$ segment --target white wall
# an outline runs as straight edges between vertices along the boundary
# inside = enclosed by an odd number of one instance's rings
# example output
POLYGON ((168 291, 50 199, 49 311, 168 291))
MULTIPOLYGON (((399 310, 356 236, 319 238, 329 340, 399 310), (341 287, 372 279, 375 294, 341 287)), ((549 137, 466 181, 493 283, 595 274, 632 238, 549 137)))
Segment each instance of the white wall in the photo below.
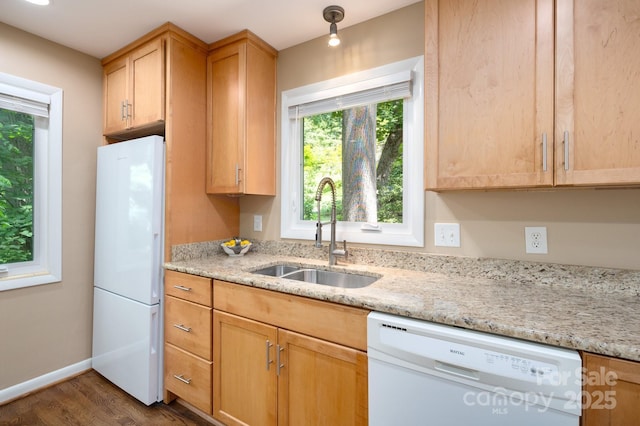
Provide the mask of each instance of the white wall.
POLYGON ((63 89, 63 114, 62 251, 62 282, 34 287, 0 292, 0 390, 56 370, 87 360, 91 354, 93 256, 94 237, 96 149, 102 142, 102 70, 99 60, 0 23, 0 71, 61 88, 63 89))

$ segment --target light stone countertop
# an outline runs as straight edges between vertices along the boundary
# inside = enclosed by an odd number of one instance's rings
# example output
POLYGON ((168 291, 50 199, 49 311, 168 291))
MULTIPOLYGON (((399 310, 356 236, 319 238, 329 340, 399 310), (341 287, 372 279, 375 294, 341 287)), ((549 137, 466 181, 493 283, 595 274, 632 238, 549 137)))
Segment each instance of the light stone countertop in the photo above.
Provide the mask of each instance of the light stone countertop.
POLYGON ((632 271, 487 259, 476 259, 363 249, 352 249, 351 263, 337 265, 334 269, 382 276, 370 286, 356 289, 344 289, 255 274, 250 271, 278 263, 328 267, 326 252, 307 244, 257 243, 246 256, 230 257, 222 253, 218 241, 208 244, 177 246, 172 253, 173 260, 165 265, 167 269, 323 300, 424 320, 626 359, 640 361, 640 271, 632 271))

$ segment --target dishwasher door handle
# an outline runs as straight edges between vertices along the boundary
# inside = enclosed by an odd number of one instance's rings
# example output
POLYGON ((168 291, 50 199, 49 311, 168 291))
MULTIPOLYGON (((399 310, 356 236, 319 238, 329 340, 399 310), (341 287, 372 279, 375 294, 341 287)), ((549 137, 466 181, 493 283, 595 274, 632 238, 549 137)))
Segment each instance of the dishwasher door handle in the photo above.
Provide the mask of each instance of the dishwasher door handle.
POLYGON ((435 361, 434 368, 438 371, 464 378, 476 381, 480 380, 478 371, 438 361, 435 361))

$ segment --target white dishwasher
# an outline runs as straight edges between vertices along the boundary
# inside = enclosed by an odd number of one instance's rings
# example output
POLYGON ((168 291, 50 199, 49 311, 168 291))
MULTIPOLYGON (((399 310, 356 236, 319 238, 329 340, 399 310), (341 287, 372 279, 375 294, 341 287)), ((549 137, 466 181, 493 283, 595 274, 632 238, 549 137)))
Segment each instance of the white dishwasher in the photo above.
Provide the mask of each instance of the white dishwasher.
POLYGON ((368 317, 368 356, 369 426, 447 426, 479 425, 558 426, 578 426, 581 409, 581 359, 576 351, 559 348, 382 313, 373 312, 368 317))

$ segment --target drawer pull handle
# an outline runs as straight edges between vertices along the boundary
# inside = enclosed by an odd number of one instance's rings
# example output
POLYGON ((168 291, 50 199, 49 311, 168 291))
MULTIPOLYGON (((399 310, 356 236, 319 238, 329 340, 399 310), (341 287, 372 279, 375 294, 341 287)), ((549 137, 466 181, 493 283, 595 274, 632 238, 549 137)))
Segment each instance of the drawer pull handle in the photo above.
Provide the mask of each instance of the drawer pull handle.
POLYGON ((564 131, 563 137, 564 151, 564 170, 567 171, 569 170, 569 131, 564 131))
POLYGON ((270 365, 270 364, 274 361, 270 360, 270 348, 274 345, 268 340, 266 340, 266 370, 269 371, 270 365))
POLYGON ((276 372, 278 377, 279 375, 280 377, 280 372, 281 370, 284 366, 285 365, 281 363, 281 354, 283 350, 284 352, 284 347, 277 345, 276 358, 277 368, 276 372))
POLYGON ((189 327, 185 327, 184 325, 180 324, 174 324, 174 327, 186 332, 190 332, 191 330, 191 328, 189 327))
POLYGON ((543 133, 542 136, 542 163, 543 171, 546 172, 547 170, 547 133, 543 133))
POLYGON ((186 291, 190 291, 193 290, 189 287, 187 287, 180 285, 174 285, 174 289, 175 288, 179 290, 186 291))
POLYGON ((184 378, 184 376, 182 375, 174 375, 174 378, 181 381, 186 384, 190 384, 191 383, 191 379, 184 378))

